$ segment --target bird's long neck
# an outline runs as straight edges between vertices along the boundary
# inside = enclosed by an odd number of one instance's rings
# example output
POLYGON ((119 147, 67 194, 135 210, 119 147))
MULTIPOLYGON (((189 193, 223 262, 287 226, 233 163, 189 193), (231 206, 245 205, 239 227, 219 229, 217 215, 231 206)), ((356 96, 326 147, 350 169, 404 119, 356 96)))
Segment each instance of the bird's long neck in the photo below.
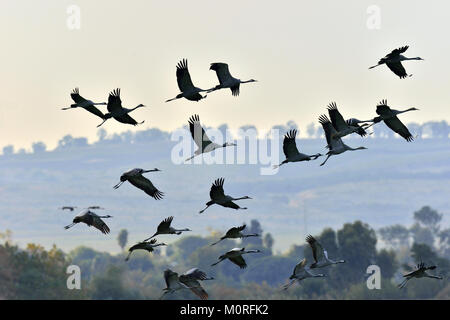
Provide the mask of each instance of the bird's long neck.
POLYGON ((242 236, 243 238, 250 237, 259 236, 259 235, 255 233, 253 234, 247 234, 242 236))
POLYGON ((244 197, 234 198, 231 199, 233 200, 238 200, 247 199, 247 198, 245 195, 244 197))
POLYGON ((240 80, 239 79, 240 83, 245 83, 254 82, 254 80, 250 79, 252 80, 248 80, 244 81, 240 80))
POLYGON ((176 232, 185 231, 192 231, 190 229, 186 228, 182 229, 175 229, 176 232))
POLYGON ((411 111, 416 110, 415 108, 410 108, 402 111, 398 111, 397 114, 399 114, 411 111))
POLYGON ((405 57, 404 60, 422 60, 422 58, 418 57, 409 58, 405 57))

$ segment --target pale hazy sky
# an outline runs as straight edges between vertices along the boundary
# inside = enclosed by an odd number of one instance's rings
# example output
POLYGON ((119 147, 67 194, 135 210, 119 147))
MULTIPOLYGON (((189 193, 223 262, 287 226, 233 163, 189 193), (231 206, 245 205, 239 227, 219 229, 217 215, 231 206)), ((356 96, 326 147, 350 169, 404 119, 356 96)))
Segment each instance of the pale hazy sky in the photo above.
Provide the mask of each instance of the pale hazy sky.
POLYGON ((110 133, 154 127, 170 130, 183 126, 191 114, 198 113, 205 124, 213 127, 227 122, 232 129, 248 124, 255 124, 261 131, 293 119, 303 129, 325 111, 329 102, 336 101, 344 116, 366 118, 374 116, 376 103, 385 97, 394 108, 416 106, 421 110, 405 114, 402 118, 406 123, 436 120, 450 120, 450 43, 448 39, 450 3, 446 1, 297 1, 263 1, 259 0, 221 1, 202 0, 184 1, 82 1, 78 0, 28 1, 2 0, 0 4, 0 32, 2 43, 0 54, 0 148, 8 144, 29 148, 32 142, 43 141, 52 149, 63 135, 86 136, 92 141, 96 139, 98 118, 81 110, 60 111, 61 107, 72 104, 69 94, 74 87, 79 87, 82 95, 94 101, 106 101, 109 90, 120 87, 124 107, 133 107, 141 102, 150 108, 136 110, 133 115, 138 121, 146 120, 145 125, 136 128, 109 120, 103 127, 110 133), (254 78, 260 82, 243 85, 239 98, 232 97, 229 90, 215 92, 198 103, 185 100, 163 103, 178 93, 174 68, 181 58, 187 58, 194 84, 203 88, 211 87, 217 83, 216 74, 208 69, 211 62, 227 62, 234 76, 243 80, 254 78), (426 60, 405 62, 406 71, 415 75, 402 81, 384 66, 369 71, 368 67, 391 50, 402 45, 411 45, 406 56, 421 57, 426 60), (74 4, 81 8, 81 30, 69 30, 67 8, 74 4), (379 30, 370 30, 367 26, 369 5, 377 5, 381 10, 381 25, 379 30))

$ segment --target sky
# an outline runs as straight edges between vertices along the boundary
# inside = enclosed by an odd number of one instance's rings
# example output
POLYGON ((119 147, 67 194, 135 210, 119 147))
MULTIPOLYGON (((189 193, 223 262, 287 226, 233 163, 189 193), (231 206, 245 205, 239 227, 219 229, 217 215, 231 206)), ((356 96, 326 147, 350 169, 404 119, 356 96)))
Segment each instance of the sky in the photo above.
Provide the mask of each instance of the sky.
POLYGON ((401 117, 406 123, 439 120, 450 121, 450 110, 447 105, 450 98, 450 77, 445 70, 450 70, 450 42, 441 40, 440 33, 450 29, 448 17, 450 5, 447 1, 317 1, 233 1, 221 2, 204 0, 188 1, 91 1, 71 0, 0 1, 0 33, 3 43, 0 52, 0 148, 10 144, 29 149, 34 141, 44 141, 49 148, 54 148, 61 137, 67 134, 87 137, 91 141, 96 140, 98 118, 81 110, 61 111, 61 107, 71 104, 70 91, 78 86, 83 97, 103 103, 112 89, 120 86, 123 105, 131 108, 141 103, 148 106, 132 113, 138 121, 146 120, 142 127, 134 127, 111 121, 103 126, 110 133, 157 127, 166 131, 184 126, 191 114, 198 113, 208 126, 218 126, 226 122, 232 130, 251 123, 263 131, 293 119, 303 129, 325 111, 328 103, 335 100, 345 117, 370 118, 374 116, 376 103, 384 98, 396 109, 416 107, 421 111, 408 113, 401 117), (240 97, 233 97, 228 90, 216 91, 200 102, 181 100, 168 103, 163 102, 179 93, 175 78, 176 63, 183 58, 187 58, 193 83, 202 88, 209 88, 217 84, 216 74, 208 68, 211 62, 227 62, 234 77, 245 80, 253 78, 259 82, 242 85, 240 97), (367 68, 393 49, 405 45, 411 46, 405 55, 411 57, 420 56, 426 60, 405 62, 406 69, 413 77, 401 80, 384 66, 371 70, 367 68), (80 9, 80 29, 69 29, 67 22, 74 17, 68 10, 73 4, 80 9), (374 21, 373 5, 379 12, 379 29, 369 28, 368 22, 374 21))

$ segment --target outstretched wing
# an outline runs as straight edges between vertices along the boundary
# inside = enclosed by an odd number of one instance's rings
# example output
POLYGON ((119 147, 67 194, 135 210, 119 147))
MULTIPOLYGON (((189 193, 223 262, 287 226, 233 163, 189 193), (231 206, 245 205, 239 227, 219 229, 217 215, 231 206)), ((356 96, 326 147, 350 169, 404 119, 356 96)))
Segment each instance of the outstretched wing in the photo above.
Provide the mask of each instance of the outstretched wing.
POLYGON ((198 115, 192 115, 189 120, 189 124, 191 135, 194 141, 198 147, 202 150, 204 150, 206 146, 207 146, 212 143, 212 142, 206 134, 205 130, 201 127, 200 121, 198 115))
POLYGON ((296 137, 297 131, 298 130, 294 129, 289 131, 289 132, 285 134, 283 142, 283 151, 287 159, 288 158, 300 154, 297 148, 295 139, 296 137))
POLYGON ((79 92, 79 88, 74 88, 70 95, 73 101, 78 104, 84 102, 88 101, 80 95, 79 92))
POLYGON ((164 193, 160 191, 154 186, 150 180, 145 177, 141 175, 137 175, 137 176, 130 177, 128 180, 132 185, 142 190, 147 194, 154 198, 154 199, 159 200, 163 198, 164 194, 164 193))
POLYGON ((358 134, 362 137, 366 136, 367 134, 366 130, 361 126, 359 124, 359 120, 358 120, 354 118, 351 118, 346 120, 347 124, 352 127, 356 127, 359 129, 355 132, 358 134))
POLYGON ((405 68, 403 66, 400 61, 396 61, 398 62, 386 62, 386 64, 391 71, 402 79, 407 77, 408 75, 406 72, 405 68))
MULTIPOLYGON (((219 82, 221 85, 223 84, 232 77, 229 71, 228 64, 224 63, 212 63, 210 67, 210 69, 215 71, 218 78, 219 82)), ((239 87, 237 90, 239 91, 239 87)))
POLYGON ((240 267, 242 269, 246 268, 247 266, 245 259, 241 256, 243 255, 241 255, 234 257, 230 257, 229 260, 240 267))
POLYGON ((183 276, 192 278, 198 280, 208 280, 213 278, 208 278, 206 273, 197 268, 192 268, 184 273, 183 276))
POLYGON ((307 262, 306 258, 302 259, 295 267, 293 273, 294 275, 298 275, 302 272, 303 272, 307 262))
POLYGON ((228 230, 226 234, 226 236, 230 236, 238 233, 243 231, 246 227, 246 224, 242 224, 244 225, 237 227, 233 227, 228 230))
POLYGON ((225 196, 223 186, 224 182, 224 178, 218 178, 220 179, 216 179, 212 185, 210 191, 210 198, 213 200, 219 199, 224 197, 225 196))
POLYGON ((172 271, 169 269, 164 271, 164 277, 166 284, 167 288, 174 288, 179 287, 179 282, 178 275, 177 273, 172 271))
POLYGON ((343 144, 342 140, 339 138, 331 138, 338 133, 330 121, 326 116, 327 115, 322 115, 319 117, 319 121, 322 126, 325 133, 326 138, 328 147, 332 149, 339 146, 339 145, 343 144))
POLYGON ((115 89, 111 92, 110 93, 108 98, 107 109, 109 112, 114 113, 120 112, 122 110, 122 106, 120 96, 120 88, 116 88, 118 89, 115 89))
POLYGON ((391 116, 392 115, 392 111, 388 105, 387 106, 387 101, 386 99, 382 99, 384 100, 380 101, 376 108, 376 113, 379 115, 387 116, 391 116))
POLYGON ((404 46, 399 48, 398 48, 391 51, 392 52, 388 54, 387 53, 386 58, 393 58, 399 56, 400 54, 405 52, 409 47, 410 46, 404 46))
POLYGON ((346 122, 341 114, 338 110, 337 106, 335 102, 332 102, 332 103, 328 105, 328 112, 333 126, 337 131, 341 131, 346 129, 348 127, 346 122))
POLYGON ((309 234, 306 238, 306 240, 312 249, 313 257, 316 263, 317 263, 322 260, 323 260, 324 256, 324 252, 323 248, 319 242, 313 237, 310 235, 309 234))
POLYGON ((178 86, 181 92, 182 91, 183 92, 191 90, 194 86, 192 82, 188 68, 187 60, 183 59, 177 64, 177 68, 176 73, 178 86))
POLYGON ((392 130, 401 136, 409 142, 413 141, 414 139, 412 135, 409 131, 407 127, 399 120, 397 116, 394 116, 384 120, 385 124, 392 130))
POLYGON ((92 216, 93 218, 92 224, 95 228, 99 230, 104 234, 108 234, 110 231, 109 227, 106 224, 100 217, 96 216, 92 216))
POLYGON ((232 91, 232 96, 239 96, 240 90, 240 83, 237 83, 237 84, 231 87, 230 86, 231 93, 232 91))
POLYGON ((207 300, 208 299, 208 295, 201 285, 198 280, 189 276, 182 275, 179 277, 179 281, 185 285, 197 296, 201 299, 203 300, 207 300))
POLYGON ((163 231, 168 230, 172 222, 174 217, 172 216, 169 217, 165 219, 158 225, 157 230, 159 231, 163 231))

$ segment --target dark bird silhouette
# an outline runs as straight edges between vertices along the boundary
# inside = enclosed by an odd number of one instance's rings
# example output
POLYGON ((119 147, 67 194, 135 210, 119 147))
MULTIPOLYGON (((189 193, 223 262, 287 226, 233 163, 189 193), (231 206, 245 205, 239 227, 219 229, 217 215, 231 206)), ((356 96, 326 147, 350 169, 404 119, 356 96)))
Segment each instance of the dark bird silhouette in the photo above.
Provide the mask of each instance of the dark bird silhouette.
POLYGON ((73 219, 73 223, 66 226, 63 228, 67 229, 71 228, 73 226, 78 223, 84 223, 88 225, 89 227, 92 226, 101 231, 102 233, 107 234, 110 232, 110 229, 102 219, 109 218, 113 217, 109 215, 104 216, 100 216, 89 210, 84 210, 77 216, 73 219))
POLYGON ((427 270, 432 270, 436 269, 436 266, 428 266, 428 267, 422 262, 420 262, 417 266, 416 270, 402 276, 405 278, 403 282, 398 285, 400 289, 405 287, 408 281, 414 278, 428 278, 439 279, 443 279, 442 277, 438 276, 431 275, 427 273, 427 270))
POLYGON ((199 93, 208 91, 194 86, 188 69, 188 64, 186 59, 182 59, 177 65, 176 74, 178 86, 181 92, 174 98, 165 101, 167 102, 182 98, 186 98, 187 100, 194 101, 198 101, 207 97, 203 96, 199 93))
POLYGON ((240 90, 240 84, 252 82, 256 82, 257 80, 252 79, 245 81, 240 80, 233 77, 232 76, 229 71, 228 64, 224 63, 212 63, 209 69, 215 71, 219 81, 219 85, 218 85, 213 88, 208 90, 207 93, 217 90, 227 88, 231 90, 233 96, 239 96, 240 90))
POLYGON ((232 239, 245 238, 250 237, 259 236, 259 235, 255 233, 247 234, 243 234, 242 231, 246 228, 246 224, 242 224, 244 225, 237 227, 233 227, 228 230, 225 235, 221 237, 218 241, 212 244, 211 245, 211 246, 216 244, 220 242, 225 239, 232 239))
POLYGON ((233 263, 240 267, 242 269, 246 268, 247 266, 246 262, 242 256, 242 255, 250 253, 257 253, 261 252, 261 251, 257 249, 251 250, 245 250, 245 248, 233 248, 233 249, 220 256, 218 261, 212 264, 211 266, 215 266, 216 265, 224 260, 228 259, 233 263))
POLYGON ((185 160, 188 161, 195 157, 203 153, 207 153, 219 148, 224 148, 230 146, 236 146, 236 143, 229 143, 227 142, 221 145, 213 142, 210 140, 205 131, 200 124, 200 120, 198 115, 192 115, 189 120, 189 128, 193 139, 198 148, 194 153, 194 155, 185 160))
POLYGON ((153 239, 149 241, 143 241, 136 244, 129 248, 129 252, 126 258, 125 257, 125 261, 128 261, 133 251, 138 250, 145 250, 150 253, 153 252, 155 247, 162 246, 166 246, 166 244, 165 243, 161 243, 157 244, 157 239, 153 239))
POLYGON ((404 46, 394 50, 383 58, 379 60, 378 64, 373 66, 368 69, 374 68, 380 65, 386 64, 390 70, 402 79, 413 75, 407 75, 406 71, 401 62, 408 60, 425 60, 419 57, 412 58, 408 58, 402 55, 410 46, 404 46))
POLYGON ((290 162, 294 162, 307 161, 314 160, 323 155, 319 153, 313 155, 309 155, 305 154, 299 152, 296 143, 296 138, 297 130, 293 129, 285 134, 283 142, 283 151, 286 158, 283 162, 278 165, 272 167, 276 168, 286 163, 290 162))
POLYGON ((410 142, 414 140, 413 136, 409 131, 407 127, 400 121, 397 115, 410 111, 419 110, 413 107, 402 111, 395 110, 390 108, 387 104, 387 100, 385 98, 377 105, 376 112, 379 116, 372 120, 373 124, 383 121, 389 128, 401 136, 407 141, 410 142))
POLYGON ((180 235, 182 232, 187 231, 191 231, 191 230, 187 228, 183 229, 176 229, 170 226, 172 222, 174 217, 172 216, 171 216, 165 219, 158 225, 156 233, 143 241, 147 241, 158 235, 163 234, 173 234, 180 235))
POLYGON ((118 88, 109 93, 107 108, 109 112, 105 114, 103 118, 103 122, 96 127, 100 127, 106 121, 111 118, 113 118, 117 121, 125 124, 136 125, 144 123, 145 121, 139 123, 128 114, 138 108, 145 107, 145 105, 141 104, 131 109, 129 109, 122 107, 122 102, 120 96, 120 89, 118 88))
POLYGON ((286 290, 292 285, 296 282, 299 282, 307 278, 316 277, 325 277, 325 275, 323 274, 314 274, 310 272, 310 268, 308 267, 307 266, 307 259, 305 258, 299 262, 295 267, 292 274, 289 278, 291 281, 287 284, 283 286, 283 289, 286 290))
POLYGON ((363 137, 368 134, 363 127, 358 124, 358 119, 353 118, 345 120, 339 111, 335 102, 333 102, 328 105, 328 112, 333 126, 338 133, 332 138, 341 138, 352 133, 356 133, 363 137))
POLYGON ((208 294, 201 285, 199 281, 212 280, 215 278, 208 277, 206 273, 197 268, 192 268, 179 276, 179 281, 186 286, 198 297, 203 300, 208 300, 208 294))
POLYGON ((211 200, 206 203, 206 207, 198 213, 203 213, 210 205, 217 204, 226 207, 238 210, 239 209, 248 209, 245 207, 240 207, 232 201, 247 199, 252 199, 247 196, 240 197, 238 198, 234 198, 228 195, 225 195, 223 187, 224 182, 224 178, 220 178, 215 180, 211 187, 210 192, 210 196, 211 200))
POLYGON ((334 264, 345 263, 345 260, 337 260, 337 261, 329 259, 327 251, 323 249, 322 245, 313 237, 309 234, 306 238, 307 243, 308 243, 311 248, 313 254, 314 262, 314 263, 309 266, 310 269, 319 268, 325 267, 334 264))
POLYGON ((94 106, 97 105, 106 105, 106 102, 96 103, 90 100, 88 100, 82 97, 79 93, 79 88, 74 88, 71 94, 72 101, 76 102, 69 107, 62 108, 62 110, 66 110, 80 107, 93 114, 103 119, 105 115, 99 109, 94 106))
POLYGON ((64 206, 60 208, 60 209, 64 211, 64 210, 68 210, 72 212, 73 210, 74 212, 74 209, 78 207, 75 206, 64 206))
POLYGON ((163 199, 164 193, 158 190, 153 184, 150 180, 143 176, 144 172, 145 173, 149 172, 162 171, 156 168, 152 170, 145 170, 140 168, 136 168, 122 174, 120 178, 120 182, 113 187, 114 189, 118 189, 125 181, 129 181, 132 185, 142 190, 147 194, 154 198, 154 199, 158 200, 163 199))
POLYGON ((347 145, 343 143, 342 139, 338 137, 338 133, 332 124, 326 116, 327 115, 322 115, 318 118, 323 128, 327 142, 327 147, 329 150, 327 153, 327 157, 323 163, 320 163, 322 167, 331 156, 343 153, 350 150, 351 151, 366 149, 368 149, 364 147, 352 148, 347 145))

